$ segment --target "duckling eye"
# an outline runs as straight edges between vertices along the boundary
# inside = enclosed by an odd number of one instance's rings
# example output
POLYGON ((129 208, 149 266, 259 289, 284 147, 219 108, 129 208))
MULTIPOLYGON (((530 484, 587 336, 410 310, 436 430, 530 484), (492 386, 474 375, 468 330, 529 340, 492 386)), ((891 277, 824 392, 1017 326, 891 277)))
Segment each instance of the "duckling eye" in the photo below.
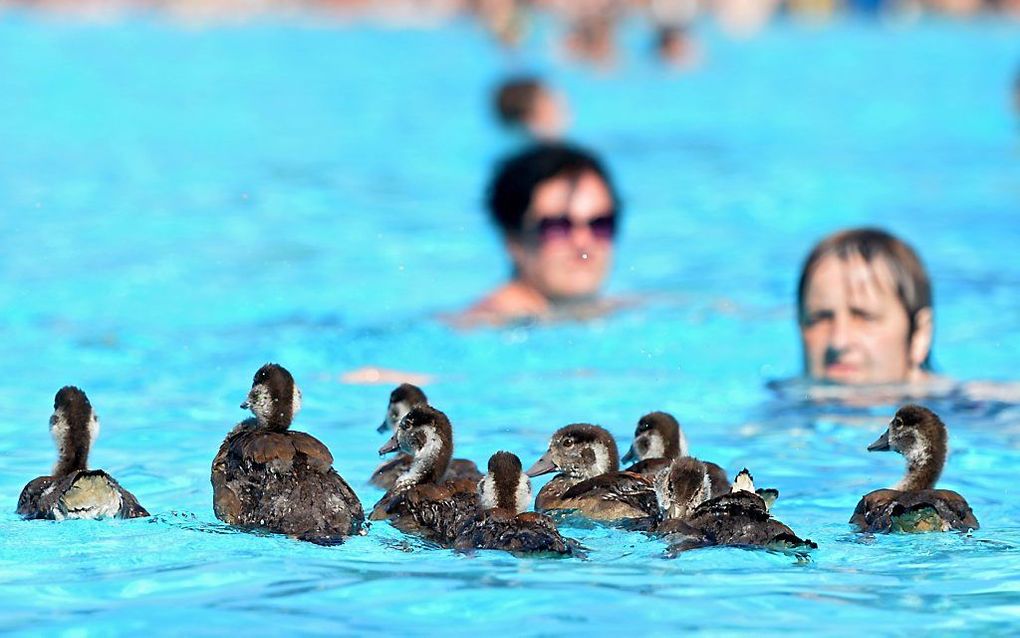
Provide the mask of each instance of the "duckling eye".
POLYGON ((410 424, 408 420, 406 419, 405 419, 400 421, 399 426, 400 429, 406 430, 410 428, 410 424))
POLYGON ((572 447, 574 443, 572 439, 564 439, 563 444, 562 442, 563 447, 568 448, 572 447))

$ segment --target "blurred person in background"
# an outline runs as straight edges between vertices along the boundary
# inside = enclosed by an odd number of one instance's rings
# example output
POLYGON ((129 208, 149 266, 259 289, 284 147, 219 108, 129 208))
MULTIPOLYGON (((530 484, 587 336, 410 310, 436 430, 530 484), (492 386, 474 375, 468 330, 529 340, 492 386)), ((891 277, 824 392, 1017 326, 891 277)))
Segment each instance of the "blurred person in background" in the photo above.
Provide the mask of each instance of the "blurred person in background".
POLYGON ((656 55, 661 62, 679 68, 693 67, 701 61, 701 48, 691 32, 691 26, 698 16, 700 5, 698 0, 650 0, 648 7, 648 14, 654 33, 656 55))
POLYGON ((471 0, 470 5, 471 10, 478 18, 488 31, 502 44, 508 47, 517 47, 524 38, 527 28, 527 13, 528 3, 524 0, 471 0))
POLYGON ((610 306, 598 298, 612 262, 614 241, 619 219, 621 204, 609 174, 600 160, 589 151, 570 145, 545 143, 533 146, 503 160, 497 167, 488 189, 488 208, 493 221, 499 229, 512 267, 509 281, 487 295, 455 321, 460 324, 497 323, 525 319, 583 318, 604 313, 610 306))
POLYGON ((495 109, 498 119, 507 129, 522 133, 530 139, 551 141, 561 138, 569 126, 570 114, 564 97, 541 82, 538 78, 530 76, 522 76, 509 79, 502 84, 495 93, 495 109))
POLYGON ((803 266, 798 287, 798 317, 806 376, 812 380, 840 384, 916 384, 928 380, 934 326, 931 287, 928 275, 916 252, 907 244, 883 230, 864 228, 838 232, 825 238, 813 248, 803 266))

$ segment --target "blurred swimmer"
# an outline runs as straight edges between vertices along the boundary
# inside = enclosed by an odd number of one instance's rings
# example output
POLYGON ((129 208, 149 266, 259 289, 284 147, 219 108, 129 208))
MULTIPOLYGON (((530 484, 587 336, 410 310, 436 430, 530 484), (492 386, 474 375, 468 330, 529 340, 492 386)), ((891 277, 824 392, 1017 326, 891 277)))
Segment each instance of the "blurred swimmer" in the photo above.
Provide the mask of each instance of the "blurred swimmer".
POLYGON ((510 281, 489 294, 457 319, 457 323, 502 323, 509 320, 531 318, 554 318, 559 314, 575 318, 604 313, 608 305, 597 298, 612 262, 614 240, 618 226, 621 205, 608 172, 594 155, 578 147, 560 144, 538 144, 505 159, 497 168, 488 191, 488 202, 491 215, 501 232, 513 267, 510 281))
POLYGON ((798 290, 799 321, 806 376, 814 380, 842 384, 918 383, 929 378, 933 326, 931 286, 925 268, 912 248, 897 238, 881 230, 865 228, 842 231, 823 239, 810 253, 802 270, 798 290))
POLYGON ((537 140, 555 140, 561 137, 569 125, 570 115, 564 98, 534 77, 523 76, 510 79, 502 84, 496 92, 495 107, 498 118, 505 127, 512 130, 518 130, 537 140))
POLYGON ((654 30, 654 43, 655 53, 661 62, 680 68, 694 66, 700 62, 701 52, 696 39, 691 35, 690 26, 698 15, 699 5, 697 0, 650 0, 648 7, 648 14, 654 30))

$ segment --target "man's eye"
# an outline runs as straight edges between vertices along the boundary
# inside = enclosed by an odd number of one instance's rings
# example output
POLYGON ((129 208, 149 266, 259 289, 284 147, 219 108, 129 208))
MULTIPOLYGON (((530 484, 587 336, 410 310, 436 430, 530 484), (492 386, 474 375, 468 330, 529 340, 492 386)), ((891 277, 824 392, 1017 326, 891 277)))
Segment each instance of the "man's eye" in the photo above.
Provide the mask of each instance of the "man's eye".
POLYGON ((818 311, 807 313, 804 320, 805 324, 809 326, 815 325, 824 321, 833 320, 834 312, 825 310, 827 311, 818 311))

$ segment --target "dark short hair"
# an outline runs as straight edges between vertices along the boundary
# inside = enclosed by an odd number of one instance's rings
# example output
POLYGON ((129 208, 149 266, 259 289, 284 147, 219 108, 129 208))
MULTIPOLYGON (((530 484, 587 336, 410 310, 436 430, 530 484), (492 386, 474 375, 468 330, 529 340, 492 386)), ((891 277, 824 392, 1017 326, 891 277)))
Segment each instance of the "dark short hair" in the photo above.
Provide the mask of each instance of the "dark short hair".
POLYGON ((535 100, 543 89, 541 82, 536 77, 522 76, 507 80, 496 90, 495 103, 496 113, 500 121, 507 126, 514 126, 522 124, 529 116, 534 108, 535 100))
MULTIPOLYGON (((805 299, 809 281, 820 261, 825 257, 833 255, 845 261, 851 254, 859 254, 869 265, 877 259, 881 259, 889 267, 896 289, 897 296, 909 319, 909 337, 915 333, 917 315, 923 308, 932 308, 932 290, 927 272, 917 253, 906 243, 884 230, 873 228, 860 228, 840 231, 826 237, 815 246, 807 258, 801 271, 798 288, 798 319, 803 324, 805 299)), ((931 350, 922 366, 927 370, 930 366, 931 350)))
POLYGON ((603 181, 610 194, 617 216, 621 211, 621 203, 608 172, 598 158, 590 152, 578 147, 561 143, 538 143, 506 158, 497 165, 487 193, 487 204, 493 220, 507 236, 516 236, 522 231, 524 218, 531 205, 534 190, 544 181, 560 176, 575 177, 590 171, 603 181))

